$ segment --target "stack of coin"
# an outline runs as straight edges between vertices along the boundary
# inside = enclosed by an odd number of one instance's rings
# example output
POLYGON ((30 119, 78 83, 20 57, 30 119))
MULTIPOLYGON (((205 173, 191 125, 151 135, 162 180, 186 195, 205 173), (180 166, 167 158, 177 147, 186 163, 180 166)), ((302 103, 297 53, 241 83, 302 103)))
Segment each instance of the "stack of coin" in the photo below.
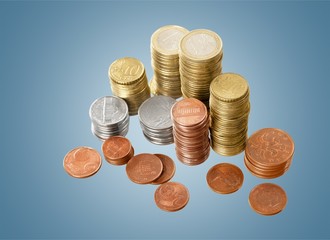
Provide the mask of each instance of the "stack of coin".
POLYGON ((141 127, 144 135, 146 139, 155 144, 164 145, 173 143, 172 123, 170 115, 172 106, 176 102, 173 98, 166 96, 155 96, 146 100, 140 107, 138 113, 139 118, 141 127))
POLYGON ((280 176, 284 174, 289 168, 291 164, 294 152, 294 143, 292 139, 289 134, 282 130, 274 128, 265 128, 256 132, 248 139, 245 151, 245 156, 244 161, 247 168, 251 173, 258 177, 263 178, 275 178, 280 176))
POLYGON ((127 102, 129 110, 129 114, 133 115, 137 114, 139 106, 148 98, 150 97, 150 91, 146 74, 144 66, 138 59, 128 57, 124 57, 115 61, 110 65, 108 73, 113 94, 123 99, 127 102))
POLYGON ((222 60, 223 52, 222 50, 223 46, 221 38, 216 33, 209 30, 193 30, 182 38, 179 49, 181 88, 183 96, 187 98, 196 98, 203 102, 208 107, 210 91, 209 88, 212 80, 222 72, 222 60))
POLYGON ((89 110, 89 114, 91 121, 91 129, 93 134, 101 140, 105 140, 112 136, 120 135, 124 137, 127 133, 129 128, 129 122, 128 107, 125 101, 117 97, 113 96, 106 96, 97 99, 92 103, 89 110))
POLYGON ((161 95, 170 96, 174 98, 178 98, 182 96, 181 89, 181 85, 179 69, 179 56, 178 54, 179 44, 183 36, 189 32, 188 30, 182 27, 174 25, 167 25, 169 26, 164 26, 155 31, 151 37, 151 61, 154 72, 153 80, 150 83, 151 92, 155 95, 161 95))
POLYGON ((250 110, 249 95, 249 87, 247 81, 240 75, 232 73, 227 73, 220 75, 213 80, 210 87, 210 104, 211 126, 211 144, 214 151, 222 155, 229 156, 235 155, 243 151, 246 145, 247 132, 248 128, 248 119, 250 110))
POLYGON ((131 144, 129 140, 127 138, 120 136, 113 136, 103 142, 102 149, 105 158, 110 164, 117 165, 123 165, 127 163, 134 155, 134 149, 131 144))
POLYGON ((173 131, 176 153, 179 160, 185 164, 190 165, 196 165, 201 163, 205 161, 208 157, 210 152, 209 131, 209 119, 207 109, 203 103, 197 99, 191 98, 186 98, 179 101, 173 105, 171 112, 171 116, 173 123, 173 131))

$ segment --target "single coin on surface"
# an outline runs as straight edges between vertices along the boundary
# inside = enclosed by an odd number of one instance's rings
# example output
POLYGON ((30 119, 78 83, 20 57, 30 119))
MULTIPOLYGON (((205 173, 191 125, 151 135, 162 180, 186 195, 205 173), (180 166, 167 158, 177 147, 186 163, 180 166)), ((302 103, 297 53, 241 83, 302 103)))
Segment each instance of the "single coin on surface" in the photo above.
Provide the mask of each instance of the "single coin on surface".
POLYGON ((221 163, 214 166, 208 171, 207 176, 207 182, 210 188, 215 192, 223 194, 229 194, 235 192, 240 189, 242 185, 244 180, 244 176, 243 173, 240 168, 232 164, 226 163, 221 163))
POLYGON ((129 160, 126 166, 126 172, 129 179, 135 183, 140 184, 146 184, 151 183, 157 179, 161 174, 163 170, 163 165, 161 160, 156 156, 152 154, 147 153, 144 153, 136 155, 129 160))
POLYGON ((264 183, 259 185, 258 185, 251 190, 249 197, 249 203, 252 209, 256 212, 263 215, 274 215, 280 212, 285 208, 287 201, 287 197, 285 191, 279 186, 275 184, 269 183, 264 183))
POLYGON ((94 149, 89 147, 77 147, 66 154, 63 161, 63 166, 66 172, 71 176, 77 178, 85 178, 94 175, 100 168, 102 163, 100 154, 94 149))
POLYGON ((168 182, 159 186, 156 190, 154 195, 154 199, 157 206, 162 210, 172 212, 180 210, 186 206, 189 200, 189 192, 188 190, 183 184, 175 182, 168 182))
POLYGON ((162 173, 159 178, 152 182, 152 184, 161 184, 167 182, 174 176, 176 168, 175 165, 174 161, 169 157, 163 154, 154 154, 162 161, 163 165, 163 169, 162 173))

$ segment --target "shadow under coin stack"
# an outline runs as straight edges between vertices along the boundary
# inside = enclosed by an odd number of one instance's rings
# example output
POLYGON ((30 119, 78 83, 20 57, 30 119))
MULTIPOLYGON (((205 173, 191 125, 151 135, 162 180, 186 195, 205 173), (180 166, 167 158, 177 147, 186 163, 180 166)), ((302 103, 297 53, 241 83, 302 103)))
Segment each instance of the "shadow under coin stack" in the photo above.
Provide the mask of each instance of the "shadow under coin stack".
POLYGON ((173 143, 173 138, 171 114, 171 109, 173 105, 176 101, 172 98, 167 96, 155 96, 150 98, 143 102, 139 109, 138 114, 140 122, 141 127, 144 135, 151 143, 162 145, 169 144, 173 143))
POLYGON ((215 78, 212 82, 210 88, 210 104, 211 126, 211 144, 214 151, 225 156, 232 156, 238 154, 244 150, 246 144, 248 125, 248 119, 250 110, 249 95, 249 87, 247 82, 241 75, 230 73, 225 73, 215 78))
POLYGON ((261 178, 265 178, 269 179, 278 177, 284 174, 289 168, 291 164, 294 152, 294 143, 290 135, 282 130, 274 128, 265 128, 258 131, 251 135, 247 142, 244 161, 247 168, 252 174, 256 176, 261 178))
POLYGON ((174 104, 171 111, 171 116, 173 123, 173 133, 177 158, 182 162, 187 165, 195 165, 203 163, 208 157, 210 152, 209 131, 209 119, 207 109, 205 105, 200 101, 196 99, 192 98, 186 98, 174 104))
POLYGON ((139 107, 146 99, 150 97, 150 91, 146 74, 144 66, 138 59, 128 57, 124 57, 115 61, 110 65, 108 73, 113 94, 125 100, 128 106, 129 110, 129 115, 136 115, 139 107))
POLYGON ((91 121, 91 129, 93 134, 97 137, 102 140, 106 140, 111 136, 115 136, 119 135, 124 136, 127 134, 129 127, 129 120, 128 107, 125 101, 117 97, 113 96, 106 96, 97 99, 92 103, 89 110, 89 114, 91 121))
POLYGON ((179 55, 180 57, 180 64, 181 90, 184 97, 189 98, 195 98, 201 100, 209 108, 210 85, 212 80, 222 72, 222 60, 223 52, 222 50, 223 46, 221 38, 216 33, 209 30, 193 30, 182 38, 180 45, 179 55))
POLYGON ((150 83, 151 92, 155 95, 161 95, 170 96, 174 98, 178 98, 182 96, 181 89, 181 85, 179 69, 179 56, 178 54, 179 44, 183 36, 189 32, 188 30, 182 27, 174 25, 169 25, 160 28, 154 32, 151 38, 151 61, 154 72, 154 76, 150 83))

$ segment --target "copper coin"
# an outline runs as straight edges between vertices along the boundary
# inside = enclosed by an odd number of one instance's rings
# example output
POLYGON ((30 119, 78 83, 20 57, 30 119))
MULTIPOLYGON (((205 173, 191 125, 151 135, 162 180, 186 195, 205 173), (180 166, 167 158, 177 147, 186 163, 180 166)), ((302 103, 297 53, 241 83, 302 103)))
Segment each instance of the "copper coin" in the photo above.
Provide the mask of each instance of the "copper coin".
POLYGON ((129 160, 126 166, 126 173, 130 180, 138 184, 147 184, 152 182, 156 180, 161 174, 163 170, 163 165, 161 160, 156 156, 152 154, 144 153, 136 155, 129 160))
POLYGON ((292 139, 289 134, 282 130, 275 128, 265 128, 256 132, 248 139, 245 152, 248 158, 259 164, 263 166, 270 166, 279 165, 288 161, 292 158, 294 151, 294 143, 292 139))
POLYGON ((94 175, 100 168, 102 163, 100 154, 94 149, 89 147, 77 147, 66 154, 63 161, 63 166, 66 172, 73 177, 80 178, 85 178, 94 175))
POLYGON ((151 183, 153 184, 161 184, 167 182, 174 176, 175 172, 175 164, 173 160, 169 157, 163 154, 153 154, 156 155, 162 162, 163 166, 163 170, 160 176, 156 180, 151 183))
POLYGON ((249 197, 249 203, 252 209, 256 212, 263 215, 274 215, 280 212, 285 208, 287 201, 287 197, 285 191, 279 186, 275 184, 269 183, 264 183, 259 185, 258 185, 251 190, 249 197))
POLYGON ((112 136, 105 141, 102 146, 102 150, 105 158, 109 163, 117 165, 122 165, 127 163, 134 154, 134 150, 130 142, 127 138, 120 136, 112 136))
POLYGON ((154 199, 157 206, 162 210, 171 212, 180 210, 186 206, 189 200, 189 192, 188 190, 183 184, 175 182, 168 182, 159 186, 156 190, 154 195, 154 199))
POLYGON ((200 101, 196 99, 192 98, 186 98, 184 99, 179 101, 174 104, 171 111, 171 115, 173 120, 179 124, 185 126, 193 126, 201 122, 206 116, 207 118, 207 110, 204 104, 200 101))
POLYGON ((214 192, 223 194, 227 194, 232 193, 240 189, 242 185, 244 180, 244 176, 243 173, 240 168, 232 164, 226 163, 221 163, 212 167, 208 172, 206 178, 209 186, 214 192))

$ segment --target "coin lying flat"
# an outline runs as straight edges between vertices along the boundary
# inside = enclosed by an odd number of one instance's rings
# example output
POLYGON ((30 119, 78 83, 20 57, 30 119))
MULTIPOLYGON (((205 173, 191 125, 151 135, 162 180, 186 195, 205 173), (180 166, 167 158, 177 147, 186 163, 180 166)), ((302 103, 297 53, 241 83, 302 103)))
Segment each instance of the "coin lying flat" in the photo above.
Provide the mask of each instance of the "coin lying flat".
POLYGON ((159 186, 156 190, 154 195, 154 199, 157 206, 162 210, 172 212, 180 210, 186 206, 189 200, 189 192, 188 190, 183 184, 175 182, 168 182, 159 186))
POLYGON ((156 180, 151 183, 154 184, 162 184, 169 181, 174 175, 175 173, 175 169, 176 169, 174 161, 169 157, 163 154, 153 154, 155 155, 162 161, 163 165, 163 170, 161 174, 156 180))
POLYGON ((275 178, 280 176, 284 174, 289 168, 291 164, 294 152, 294 143, 292 139, 289 134, 282 130, 275 128, 265 128, 258 131, 251 135, 247 142, 244 161, 247 168, 250 172, 258 177, 265 178, 275 178))
POLYGON ((94 175, 100 168, 102 163, 100 154, 94 149, 89 147, 77 147, 66 154, 63 161, 63 166, 66 172, 73 177, 78 178, 85 178, 94 175))
POLYGON ((103 153, 106 160, 110 163, 114 165, 123 165, 127 163, 133 156, 134 154, 134 150, 130 142, 127 138, 120 136, 113 136, 103 142, 102 149, 103 153))
POLYGON ((147 153, 144 153, 136 155, 129 160, 126 166, 126 172, 129 179, 135 183, 140 184, 146 184, 151 183, 157 179, 161 174, 163 170, 163 165, 161 160, 156 156, 152 154, 147 153))
POLYGON ((221 163, 214 166, 208 171, 207 176, 207 182, 210 188, 215 192, 223 194, 227 194, 235 192, 240 189, 243 183, 244 177, 243 173, 240 168, 232 164, 226 163, 221 163))
POLYGON ((269 183, 264 183, 259 185, 258 185, 251 190, 249 197, 249 203, 252 209, 258 213, 264 215, 274 215, 280 212, 285 208, 287 201, 287 197, 285 191, 279 186, 275 184, 269 183))

